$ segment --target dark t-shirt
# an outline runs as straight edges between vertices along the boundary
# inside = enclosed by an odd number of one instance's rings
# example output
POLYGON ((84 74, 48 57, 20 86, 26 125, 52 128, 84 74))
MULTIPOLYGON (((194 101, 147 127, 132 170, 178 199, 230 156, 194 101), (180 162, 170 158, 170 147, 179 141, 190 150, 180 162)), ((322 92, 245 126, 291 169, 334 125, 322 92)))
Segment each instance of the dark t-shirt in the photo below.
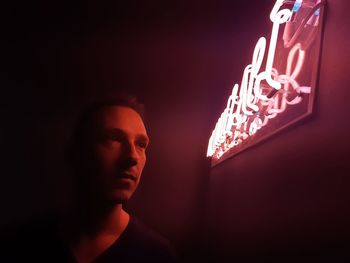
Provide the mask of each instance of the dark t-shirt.
MULTIPOLYGON (((129 223, 120 237, 103 253, 93 263, 128 262, 176 262, 175 253, 169 242, 146 226, 136 218, 131 216, 129 223)), ((54 224, 40 224, 40 226, 27 228, 19 233, 12 242, 7 242, 1 247, 7 249, 1 254, 5 255, 5 260, 0 262, 26 262, 75 263, 76 261, 73 255, 66 244, 62 241, 54 224)))

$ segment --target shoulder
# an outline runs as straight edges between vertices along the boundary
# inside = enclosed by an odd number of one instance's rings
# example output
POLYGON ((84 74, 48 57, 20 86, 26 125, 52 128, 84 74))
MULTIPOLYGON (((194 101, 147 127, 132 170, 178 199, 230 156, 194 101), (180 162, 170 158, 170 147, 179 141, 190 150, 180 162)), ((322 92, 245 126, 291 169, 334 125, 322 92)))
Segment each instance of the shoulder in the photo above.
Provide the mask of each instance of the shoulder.
POLYGON ((123 251, 130 251, 134 257, 151 260, 154 262, 176 262, 176 255, 175 250, 169 241, 153 230, 134 216, 130 216, 130 221, 120 241, 119 245, 125 246, 123 251))
POLYGON ((129 224, 128 229, 130 236, 131 237, 137 239, 138 243, 151 245, 163 247, 169 247, 171 246, 169 241, 142 222, 142 221, 135 217, 131 216, 129 224))

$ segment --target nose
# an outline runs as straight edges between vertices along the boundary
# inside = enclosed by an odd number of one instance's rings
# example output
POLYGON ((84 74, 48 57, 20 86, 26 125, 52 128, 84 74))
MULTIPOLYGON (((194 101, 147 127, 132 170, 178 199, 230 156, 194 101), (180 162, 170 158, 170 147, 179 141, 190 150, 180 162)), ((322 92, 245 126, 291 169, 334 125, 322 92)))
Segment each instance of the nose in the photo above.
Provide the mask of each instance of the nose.
POLYGON ((135 146, 132 142, 126 142, 124 146, 124 147, 123 153, 125 161, 125 165, 129 167, 134 166, 138 163, 139 157, 139 155, 135 146))

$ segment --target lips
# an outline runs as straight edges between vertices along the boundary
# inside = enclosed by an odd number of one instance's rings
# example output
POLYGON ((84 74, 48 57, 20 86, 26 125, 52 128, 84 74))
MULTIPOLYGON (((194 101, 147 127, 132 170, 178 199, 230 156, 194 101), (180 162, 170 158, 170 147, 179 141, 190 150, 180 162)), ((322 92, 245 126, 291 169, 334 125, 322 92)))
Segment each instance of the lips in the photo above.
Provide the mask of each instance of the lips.
POLYGON ((127 179, 131 180, 136 181, 137 177, 132 174, 128 172, 122 172, 118 174, 117 178, 120 179, 127 179))

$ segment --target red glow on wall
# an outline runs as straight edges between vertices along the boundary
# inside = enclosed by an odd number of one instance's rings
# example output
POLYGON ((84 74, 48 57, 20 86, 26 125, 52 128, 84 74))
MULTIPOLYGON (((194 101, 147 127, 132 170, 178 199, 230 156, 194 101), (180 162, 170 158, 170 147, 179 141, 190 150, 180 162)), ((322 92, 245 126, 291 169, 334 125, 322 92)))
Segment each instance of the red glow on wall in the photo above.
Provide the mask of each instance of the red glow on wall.
POLYGON ((212 158, 212 164, 214 165, 236 154, 307 116, 312 112, 318 61, 320 49, 322 17, 325 1, 289 1, 277 0, 274 5, 269 16, 272 23, 272 28, 268 48, 266 37, 260 37, 254 49, 251 63, 245 67, 240 85, 235 84, 227 101, 226 107, 220 116, 210 137, 207 152, 207 156, 212 158))

